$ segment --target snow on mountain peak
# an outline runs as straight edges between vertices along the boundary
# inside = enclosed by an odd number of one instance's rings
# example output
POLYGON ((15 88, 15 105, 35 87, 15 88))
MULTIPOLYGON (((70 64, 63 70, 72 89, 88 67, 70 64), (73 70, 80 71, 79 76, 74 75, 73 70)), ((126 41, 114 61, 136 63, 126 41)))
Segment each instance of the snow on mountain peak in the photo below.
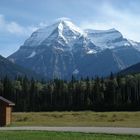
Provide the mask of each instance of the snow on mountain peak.
POLYGON ((139 51, 140 51, 140 43, 136 42, 132 40, 128 40, 129 42, 132 46, 134 48, 139 51))
MULTIPOLYGON (((32 34, 30 38, 26 40, 23 46, 36 47, 40 45, 50 46, 51 45, 57 42, 57 43, 62 45, 63 46, 67 46, 68 50, 72 50, 75 43, 80 45, 87 44, 89 42, 95 46, 96 45, 98 51, 101 51, 105 49, 111 49, 118 48, 123 46, 125 47, 133 45, 134 43, 131 42, 124 38, 123 37, 123 36, 119 31, 114 28, 107 30, 94 30, 90 29, 84 30, 80 29, 79 27, 72 23, 70 19, 66 18, 60 18, 52 24, 43 28, 39 29, 33 33, 32 34), (80 39, 84 38, 85 41, 81 41, 80 39)), ((94 53, 93 51, 89 51, 88 54, 94 53)), ((136 47, 140 45, 136 45, 136 47)))
POLYGON ((83 35, 84 35, 84 31, 83 31, 78 27, 71 22, 70 20, 62 18, 62 19, 57 20, 55 23, 46 27, 39 29, 33 33, 32 34, 30 38, 25 41, 24 46, 37 46, 44 42, 44 41, 47 42, 49 41, 47 39, 50 37, 51 40, 55 38, 55 39, 59 38, 59 37, 63 39, 66 44, 69 43, 73 42, 75 40, 79 37, 83 35), (45 41, 46 39, 47 41, 45 41))
POLYGON ((84 31, 88 34, 87 35, 95 45, 100 47, 101 51, 102 50, 109 48, 112 49, 117 45, 118 45, 118 46, 123 44, 123 42, 119 42, 119 43, 120 44, 115 44, 115 41, 118 41, 123 39, 123 37, 121 33, 117 30, 113 28, 114 29, 104 30, 96 30, 88 29, 84 31))
POLYGON ((63 18, 59 18, 56 22, 56 24, 60 24, 69 28, 74 32, 78 32, 79 33, 84 34, 84 31, 83 31, 78 27, 72 23, 72 22, 69 18, 61 17, 63 18))
POLYGON ((93 34, 98 35, 99 34, 101 35, 104 34, 102 35, 106 34, 110 34, 115 33, 119 35, 119 36, 123 36, 122 35, 119 31, 114 28, 106 30, 99 30, 89 29, 85 29, 85 32, 88 34, 93 34))
POLYGON ((67 20, 64 20, 60 22, 65 26, 68 27, 75 33, 85 34, 84 33, 79 27, 78 27, 71 22, 67 20))
POLYGON ((53 26, 52 25, 42 28, 38 29, 37 31, 33 32, 31 36, 25 41, 24 46, 37 46, 41 44, 48 36, 49 38, 49 36, 56 28, 56 26, 53 26))

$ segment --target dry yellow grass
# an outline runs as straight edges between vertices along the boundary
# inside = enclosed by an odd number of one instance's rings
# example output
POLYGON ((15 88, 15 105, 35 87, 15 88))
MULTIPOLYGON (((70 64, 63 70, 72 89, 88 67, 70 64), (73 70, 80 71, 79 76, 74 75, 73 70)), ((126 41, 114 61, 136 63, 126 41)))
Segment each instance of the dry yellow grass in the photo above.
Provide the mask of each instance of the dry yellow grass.
POLYGON ((85 111, 81 112, 41 112, 33 113, 35 112, 29 113, 13 113, 13 121, 12 126, 101 126, 126 127, 140 127, 140 112, 96 112, 88 111, 85 111))

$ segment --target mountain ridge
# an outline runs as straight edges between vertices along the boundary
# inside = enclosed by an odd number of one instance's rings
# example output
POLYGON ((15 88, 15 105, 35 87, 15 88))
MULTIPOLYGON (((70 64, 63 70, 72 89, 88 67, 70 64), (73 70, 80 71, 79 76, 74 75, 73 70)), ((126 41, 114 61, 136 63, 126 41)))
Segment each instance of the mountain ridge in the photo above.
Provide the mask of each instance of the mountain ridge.
POLYGON ((17 52, 16 52, 7 58, 20 65, 35 71, 40 74, 42 74, 51 78, 55 78, 55 77, 59 78, 68 79, 74 74, 78 77, 92 76, 94 77, 95 75, 104 76, 108 75, 111 71, 116 72, 132 65, 140 61, 140 52, 139 45, 136 41, 135 43, 124 38, 122 34, 116 29, 112 29, 104 31, 90 30, 90 32, 86 30, 81 29, 75 25, 70 21, 65 20, 61 20, 53 24, 43 28, 44 29, 39 29, 32 34, 24 43, 17 52))
POLYGON ((140 62, 138 63, 133 65, 119 72, 119 74, 123 75, 132 74, 140 73, 140 62))

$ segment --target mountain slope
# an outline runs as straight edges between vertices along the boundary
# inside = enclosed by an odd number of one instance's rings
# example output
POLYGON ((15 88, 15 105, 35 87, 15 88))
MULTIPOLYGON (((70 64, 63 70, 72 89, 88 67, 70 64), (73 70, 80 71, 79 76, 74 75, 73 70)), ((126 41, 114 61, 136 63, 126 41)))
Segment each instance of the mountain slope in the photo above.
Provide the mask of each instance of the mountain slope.
POLYGON ((81 29, 75 25, 70 21, 66 20, 61 20, 53 24, 42 29, 35 31, 25 42, 20 48, 17 52, 8 57, 11 61, 34 71, 50 78, 58 78, 69 79, 73 74, 78 77, 93 76, 97 75, 104 76, 108 75, 111 71, 113 72, 117 72, 136 63, 140 62, 140 53, 139 44, 136 43, 123 38, 123 36, 118 30, 112 29, 104 31, 91 30, 85 30, 85 31, 81 29))
POLYGON ((118 73, 121 74, 129 74, 140 73, 140 63, 138 63, 136 64, 131 66, 125 69, 118 73))
POLYGON ((39 79, 39 76, 33 72, 22 67, 15 64, 14 64, 5 58, 1 56, 0 57, 0 78, 5 77, 3 76, 7 76, 11 78, 15 78, 15 76, 23 76, 27 75, 26 76, 31 78, 32 77, 39 79))

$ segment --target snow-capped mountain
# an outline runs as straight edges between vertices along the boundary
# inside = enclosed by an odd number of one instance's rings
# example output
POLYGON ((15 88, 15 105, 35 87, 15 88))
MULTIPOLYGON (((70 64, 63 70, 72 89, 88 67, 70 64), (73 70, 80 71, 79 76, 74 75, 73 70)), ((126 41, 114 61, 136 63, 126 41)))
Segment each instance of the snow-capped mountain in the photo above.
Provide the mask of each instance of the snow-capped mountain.
POLYGON ((63 45, 71 44, 72 45, 71 43, 74 43, 79 37, 84 35, 84 33, 81 29, 76 26, 71 22, 66 20, 67 21, 63 20, 61 20, 56 23, 47 27, 40 29, 33 33, 30 38, 25 41, 24 46, 27 46, 34 47, 42 44, 49 45, 49 43, 52 43, 56 38, 58 42, 63 45))
POLYGON ((73 74, 79 76, 77 77, 93 76, 97 75, 104 76, 108 74, 112 71, 112 72, 116 72, 127 67, 140 61, 140 52, 139 43, 128 40, 124 38, 122 34, 118 31, 114 29, 103 31, 87 29, 89 30, 83 30, 78 27, 68 20, 60 20, 55 23, 49 26, 39 29, 32 34, 25 42, 20 48, 20 49, 9 57, 10 60, 25 67, 33 70, 40 74, 42 74, 47 77, 52 78, 56 77, 69 79, 73 74))
POLYGON ((123 36, 119 31, 113 28, 114 29, 104 30, 96 30, 88 29, 84 31, 87 33, 88 39, 89 37, 91 41, 97 46, 98 46, 101 51, 107 49, 122 49, 126 46, 127 47, 131 46, 132 47, 139 51, 140 51, 140 43, 136 42, 132 40, 128 40, 125 38, 123 36))
POLYGON ((132 40, 129 40, 129 42, 136 50, 140 51, 140 43, 132 40))
POLYGON ((109 49, 113 49, 117 47, 119 47, 123 45, 126 46, 131 44, 127 42, 126 39, 123 38, 122 34, 118 31, 114 29, 106 30, 105 31, 101 30, 94 30, 88 29, 90 30, 85 30, 85 32, 86 32, 88 36, 95 45, 100 47, 100 50, 103 50, 108 48, 109 49))

